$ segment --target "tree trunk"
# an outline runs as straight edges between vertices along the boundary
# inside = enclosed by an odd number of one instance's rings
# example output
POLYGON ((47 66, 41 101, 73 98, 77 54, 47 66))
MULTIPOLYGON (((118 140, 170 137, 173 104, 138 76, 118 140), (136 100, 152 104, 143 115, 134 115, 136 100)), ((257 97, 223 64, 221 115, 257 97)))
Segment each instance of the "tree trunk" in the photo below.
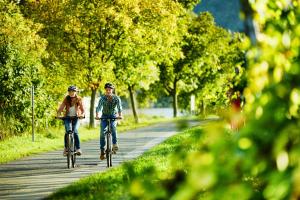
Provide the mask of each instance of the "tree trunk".
POLYGON ((241 5, 241 9, 242 9, 245 15, 244 24, 245 31, 246 35, 248 35, 251 40, 252 44, 256 44, 256 33, 257 35, 255 28, 253 20, 253 10, 250 4, 249 0, 240 0, 241 5))
POLYGON ((139 123, 139 120, 136 107, 136 102, 134 94, 133 87, 129 85, 128 88, 130 95, 130 97, 132 108, 133 113, 134 117, 136 123, 139 123))
POLYGON ((173 116, 174 118, 177 117, 178 102, 177 97, 177 82, 176 79, 173 83, 173 90, 172 94, 173 100, 173 116))
POLYGON ((91 128, 95 127, 95 123, 94 116, 95 101, 97 89, 93 89, 95 88, 91 89, 92 91, 91 97, 90 108, 90 120, 89 127, 91 128))

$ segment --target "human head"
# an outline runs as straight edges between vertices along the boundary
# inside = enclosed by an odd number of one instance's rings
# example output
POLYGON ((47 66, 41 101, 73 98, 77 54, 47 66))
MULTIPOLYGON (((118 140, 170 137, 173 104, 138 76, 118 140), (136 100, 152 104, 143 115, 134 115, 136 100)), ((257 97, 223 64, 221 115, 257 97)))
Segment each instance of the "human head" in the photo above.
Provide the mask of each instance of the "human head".
POLYGON ((114 86, 112 83, 106 83, 104 87, 106 92, 106 95, 111 96, 113 94, 114 86))
POLYGON ((74 91, 75 93, 77 90, 76 86, 72 85, 68 87, 68 92, 74 91))
POLYGON ((107 88, 114 89, 115 88, 113 84, 108 82, 108 83, 105 84, 104 88, 106 89, 107 88))

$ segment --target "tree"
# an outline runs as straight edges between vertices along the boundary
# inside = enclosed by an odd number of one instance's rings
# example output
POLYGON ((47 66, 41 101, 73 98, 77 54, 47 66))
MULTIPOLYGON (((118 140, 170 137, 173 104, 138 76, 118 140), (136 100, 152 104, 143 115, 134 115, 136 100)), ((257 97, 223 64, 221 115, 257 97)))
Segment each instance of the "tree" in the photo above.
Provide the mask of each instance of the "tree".
POLYGON ((177 4, 167 0, 164 0, 159 3, 159 10, 156 3, 144 1, 139 7, 140 12, 132 16, 134 20, 134 25, 124 41, 119 47, 114 56, 114 61, 116 65, 115 72, 118 81, 126 85, 128 89, 134 116, 137 123, 138 121, 138 117, 136 109, 135 90, 140 89, 148 90, 150 84, 155 82, 159 78, 156 63, 163 59, 164 56, 171 54, 170 50, 174 42, 178 40, 177 33, 174 34, 174 30, 178 29, 177 18, 179 14, 177 13, 182 13, 181 7, 177 4))
POLYGON ((130 18, 124 14, 120 8, 121 5, 101 1, 81 2, 71 1, 66 11, 68 13, 65 26, 65 48, 69 55, 67 54, 69 66, 74 70, 78 70, 86 87, 90 89, 91 93, 90 124, 90 126, 94 126, 94 112, 95 96, 101 82, 107 78, 105 77, 114 77, 112 69, 111 59, 118 43, 126 36, 126 33, 132 22, 130 18))
POLYGON ((184 92, 183 95, 190 94, 196 94, 198 100, 197 103, 198 108, 202 108, 203 112, 205 109, 206 105, 212 104, 216 108, 224 107, 228 98, 226 95, 227 91, 231 88, 241 84, 241 78, 244 74, 244 65, 245 55, 244 51, 241 47, 243 36, 238 33, 231 33, 215 25, 212 16, 207 13, 202 13, 194 21, 191 25, 189 30, 190 34, 187 39, 186 52, 187 57, 186 57, 189 74, 193 74, 187 83, 193 86, 184 92))
POLYGON ((30 108, 30 89, 32 84, 37 87, 40 81, 41 70, 43 69, 42 60, 46 55, 45 49, 46 47, 46 40, 40 37, 37 32, 41 29, 41 25, 33 23, 32 21, 24 18, 18 8, 14 3, 10 3, 6 1, 0 1, 0 66, 1 67, 0 74, 0 85, 1 89, 0 98, 0 114, 4 116, 4 119, 8 119, 11 117, 17 121, 12 123, 13 131, 20 132, 28 128, 30 108))
POLYGON ((44 37, 47 41, 47 49, 48 57, 42 60, 44 68, 41 72, 40 83, 41 88, 43 88, 43 93, 40 89, 36 91, 36 106, 38 106, 36 110, 37 119, 43 121, 43 123, 39 123, 39 127, 44 124, 47 126, 48 122, 52 123, 54 119, 53 116, 56 115, 57 103, 62 100, 64 95, 66 95, 67 87, 70 85, 78 84, 78 79, 74 82, 74 77, 69 75, 70 73, 67 62, 63 62, 66 60, 66 53, 63 48, 64 40, 64 28, 65 17, 64 8, 67 2, 66 1, 52 0, 50 1, 20 1, 19 6, 24 16, 38 24, 42 24, 42 26, 38 33, 43 39, 44 37))
MULTIPOLYGON (((137 106, 135 94, 135 90, 138 88, 143 89, 148 89, 150 84, 154 82, 158 79, 158 70, 154 63, 150 61, 140 61, 142 60, 137 58, 140 56, 133 55, 133 60, 130 60, 131 57, 132 56, 128 55, 124 58, 119 58, 115 61, 117 66, 118 66, 115 71, 116 76, 117 80, 123 84, 127 85, 128 90, 132 107, 133 114, 135 119, 136 124, 137 122, 138 124, 139 120, 137 112, 137 106)), ((140 57, 141 57, 145 55, 141 55, 140 57)))
POLYGON ((231 34, 225 30, 215 25, 213 18, 209 13, 202 13, 198 16, 190 16, 187 32, 183 37, 182 41, 177 45, 181 48, 182 56, 172 61, 168 64, 164 63, 160 64, 161 75, 160 80, 169 95, 173 96, 173 103, 174 117, 177 117, 178 101, 178 95, 182 94, 185 105, 188 105, 189 96, 193 93, 201 91, 203 93, 198 97, 210 97, 205 100, 216 101, 223 94, 225 94, 226 87, 224 87, 231 75, 229 74, 234 74, 235 67, 239 67, 238 65, 237 59, 241 60, 239 51, 237 51, 232 55, 231 49, 233 49, 236 43, 231 34), (232 60, 228 58, 232 56, 232 60), (218 84, 217 88, 214 84, 218 84))

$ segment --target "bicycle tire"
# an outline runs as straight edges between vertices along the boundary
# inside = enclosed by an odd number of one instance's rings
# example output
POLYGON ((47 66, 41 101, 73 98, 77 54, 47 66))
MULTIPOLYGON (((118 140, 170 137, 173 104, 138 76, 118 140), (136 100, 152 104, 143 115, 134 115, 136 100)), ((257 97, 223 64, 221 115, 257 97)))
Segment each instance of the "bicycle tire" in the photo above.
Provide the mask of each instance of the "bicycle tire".
POLYGON ((68 134, 67 139, 67 167, 70 168, 71 166, 71 164, 72 160, 71 162, 72 157, 71 159, 72 152, 71 147, 71 134, 68 134))
POLYGON ((110 167, 112 167, 112 152, 110 152, 110 162, 109 160, 110 163, 110 167))
POLYGON ((74 168, 75 167, 76 157, 76 152, 75 147, 74 136, 72 132, 71 141, 71 146, 72 152, 71 157, 72 167, 74 168))
POLYGON ((106 139, 107 145, 106 152, 107 166, 108 168, 112 166, 111 163, 112 165, 111 160, 111 137, 110 139, 111 135, 112 134, 108 133, 106 135, 106 139))

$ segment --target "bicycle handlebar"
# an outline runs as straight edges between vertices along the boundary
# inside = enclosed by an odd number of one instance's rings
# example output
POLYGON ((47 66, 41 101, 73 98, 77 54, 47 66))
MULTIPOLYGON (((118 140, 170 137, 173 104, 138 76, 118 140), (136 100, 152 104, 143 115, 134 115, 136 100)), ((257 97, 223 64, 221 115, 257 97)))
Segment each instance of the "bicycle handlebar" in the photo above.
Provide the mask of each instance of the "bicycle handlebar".
POLYGON ((95 117, 96 120, 109 120, 107 119, 113 120, 122 119, 122 117, 95 117))
POLYGON ((84 116, 69 116, 57 117, 56 115, 55 119, 62 119, 60 120, 69 119, 83 119, 86 117, 84 116))

